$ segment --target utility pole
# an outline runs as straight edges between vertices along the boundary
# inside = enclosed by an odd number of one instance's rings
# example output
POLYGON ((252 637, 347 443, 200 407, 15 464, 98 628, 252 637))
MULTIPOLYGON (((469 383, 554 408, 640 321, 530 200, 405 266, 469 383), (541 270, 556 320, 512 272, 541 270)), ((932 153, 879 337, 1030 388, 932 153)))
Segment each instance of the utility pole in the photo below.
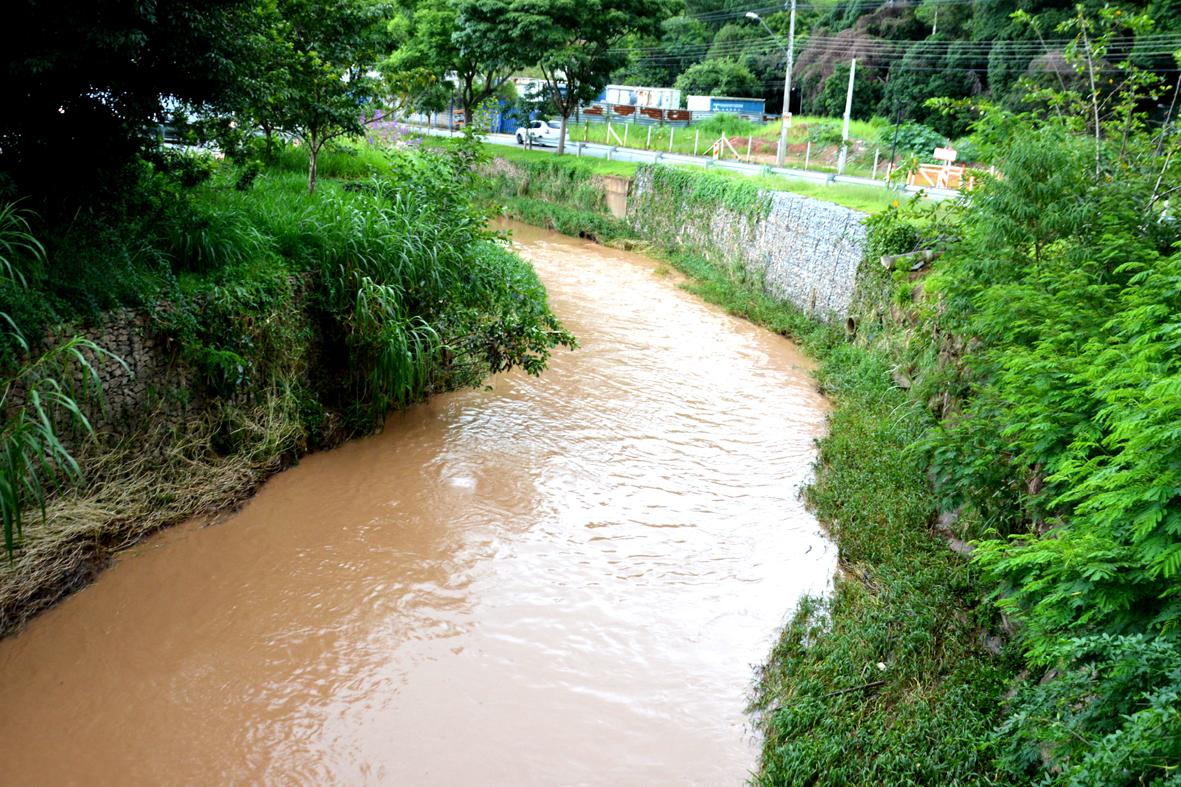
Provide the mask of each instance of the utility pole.
POLYGON ((782 115, 780 140, 776 159, 778 167, 784 168, 788 144, 788 136, 791 120, 790 105, 794 47, 794 33, 796 17, 796 0, 790 0, 790 11, 789 34, 782 115))
MULTIPOLYGON (((786 64, 785 83, 781 125, 781 130, 776 159, 776 166, 783 167, 785 162, 791 118, 790 105, 792 75, 794 55, 794 35, 796 16, 796 0, 790 0, 789 40, 786 50, 787 60, 786 64)), ((744 16, 758 21, 775 40, 779 39, 756 12, 747 12, 744 16)))
POLYGON ((900 126, 901 109, 896 100, 895 105, 894 130, 890 158, 890 170, 892 173, 895 162, 896 152, 900 126))
POLYGON ((842 143, 838 163, 838 175, 843 174, 847 158, 848 141, 855 72, 856 59, 852 58, 851 63, 843 124, 842 143))

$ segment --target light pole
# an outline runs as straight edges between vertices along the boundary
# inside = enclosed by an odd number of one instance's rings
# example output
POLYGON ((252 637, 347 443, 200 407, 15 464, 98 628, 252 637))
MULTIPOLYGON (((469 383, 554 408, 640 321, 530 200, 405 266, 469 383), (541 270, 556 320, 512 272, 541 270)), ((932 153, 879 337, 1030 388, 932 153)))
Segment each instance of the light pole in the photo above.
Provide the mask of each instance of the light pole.
POLYGON ((845 108, 843 119, 842 144, 839 155, 838 164, 838 174, 843 174, 847 158, 848 141, 854 85, 856 59, 852 57, 851 61, 845 108))
MULTIPOLYGON (((794 33, 796 14, 796 0, 790 0, 789 42, 786 51, 787 57, 784 95, 781 124, 781 131, 775 164, 779 167, 784 167, 788 141, 788 134, 791 119, 790 106, 791 83, 793 64, 794 42, 794 33)), ((758 21, 778 43, 778 38, 757 13, 748 11, 744 16, 758 21)))

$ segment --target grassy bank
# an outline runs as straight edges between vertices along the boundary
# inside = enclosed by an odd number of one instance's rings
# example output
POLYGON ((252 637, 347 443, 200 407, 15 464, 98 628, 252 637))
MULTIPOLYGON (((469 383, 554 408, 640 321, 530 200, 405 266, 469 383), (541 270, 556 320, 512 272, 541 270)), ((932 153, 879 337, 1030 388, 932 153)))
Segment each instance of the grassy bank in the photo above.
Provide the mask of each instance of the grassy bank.
MULTIPOLYGON (((470 160, 449 153, 408 151, 384 156, 359 146, 327 156, 328 169, 351 179, 326 180, 309 196, 300 159, 288 150, 267 167, 184 159, 151 173, 133 203, 91 220, 110 229, 90 241, 49 236, 45 256, 32 245, 5 260, 22 273, 20 281, 0 291, 0 311, 14 316, 35 341, 45 326, 63 322, 114 338, 128 328, 89 323, 113 305, 150 315, 148 332, 167 363, 181 372, 166 379, 130 379, 143 394, 133 418, 105 435, 72 437, 86 483, 56 490, 42 513, 29 510, 16 548, 0 566, 0 633, 11 631, 33 614, 86 582, 119 550, 157 528, 238 502, 271 473, 306 452, 379 427, 386 413, 440 391, 478 384, 489 374, 519 366, 534 374, 542 369, 552 346, 573 341, 548 310, 544 289, 528 264, 516 257, 486 229, 487 215, 471 202, 470 160), (115 254, 125 265, 107 265, 83 292, 62 285, 62 273, 115 254)), ((42 349, 36 341, 27 349, 9 332, 6 374, 42 349)), ((100 402, 83 402, 95 416, 100 402)))
POLYGON ((607 210, 605 192, 594 180, 599 176, 634 177, 636 165, 590 158, 558 157, 548 153, 518 149, 496 149, 496 158, 486 169, 486 177, 481 181, 479 199, 503 211, 512 218, 574 236, 587 238, 605 243, 615 239, 635 237, 625 222, 614 218, 607 210), (508 168, 499 164, 496 159, 508 163, 508 168))
POLYGON ((817 324, 793 307, 777 302, 700 258, 665 254, 669 263, 692 279, 686 288, 732 313, 795 340, 821 364, 816 374, 821 390, 834 402, 827 435, 820 440, 816 477, 806 494, 811 508, 839 546, 840 571, 831 597, 803 600, 763 667, 753 703, 765 736, 758 782, 764 784, 948 784, 990 780, 997 771, 982 743, 998 720, 998 704, 1014 666, 990 654, 982 644, 995 620, 976 583, 979 574, 932 529, 937 513, 936 499, 909 448, 935 423, 927 411, 892 382, 892 360, 884 352, 849 343, 837 330, 817 324))

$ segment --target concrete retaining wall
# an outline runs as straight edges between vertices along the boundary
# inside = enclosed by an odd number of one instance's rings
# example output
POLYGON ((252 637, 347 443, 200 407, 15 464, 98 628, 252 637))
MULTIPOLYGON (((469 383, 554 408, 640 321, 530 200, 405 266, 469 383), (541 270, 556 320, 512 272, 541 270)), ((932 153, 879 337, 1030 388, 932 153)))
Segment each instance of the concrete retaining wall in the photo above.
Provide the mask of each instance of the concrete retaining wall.
POLYGON ((677 246, 706 257, 717 263, 740 266, 742 272, 760 279, 766 292, 830 322, 842 321, 850 314, 857 272, 863 258, 866 234, 863 222, 867 214, 835 204, 785 192, 760 192, 770 205, 763 216, 741 213, 717 204, 704 216, 701 208, 690 204, 667 205, 665 195, 653 194, 652 172, 642 168, 633 184, 629 208, 629 221, 639 234, 661 244, 677 246))

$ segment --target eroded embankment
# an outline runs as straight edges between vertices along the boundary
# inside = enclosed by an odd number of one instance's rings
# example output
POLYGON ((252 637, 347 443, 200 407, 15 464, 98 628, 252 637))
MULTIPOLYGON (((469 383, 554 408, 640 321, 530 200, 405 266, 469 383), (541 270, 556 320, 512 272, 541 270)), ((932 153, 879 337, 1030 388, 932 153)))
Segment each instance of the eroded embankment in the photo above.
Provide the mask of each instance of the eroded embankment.
POLYGON ((104 576, 0 646, 0 712, 11 727, 5 773, 13 782, 77 780, 454 784, 740 783, 757 761, 745 710, 751 674, 792 600, 828 588, 836 554, 797 494, 809 473, 826 410, 805 360, 790 342, 712 307, 678 289, 666 268, 641 257, 518 225, 514 240, 546 282, 555 312, 582 341, 578 351, 557 353, 540 378, 517 372, 493 377, 491 389, 450 392, 390 417, 382 434, 313 456, 269 482, 236 516, 213 527, 184 527, 140 546, 104 576))

